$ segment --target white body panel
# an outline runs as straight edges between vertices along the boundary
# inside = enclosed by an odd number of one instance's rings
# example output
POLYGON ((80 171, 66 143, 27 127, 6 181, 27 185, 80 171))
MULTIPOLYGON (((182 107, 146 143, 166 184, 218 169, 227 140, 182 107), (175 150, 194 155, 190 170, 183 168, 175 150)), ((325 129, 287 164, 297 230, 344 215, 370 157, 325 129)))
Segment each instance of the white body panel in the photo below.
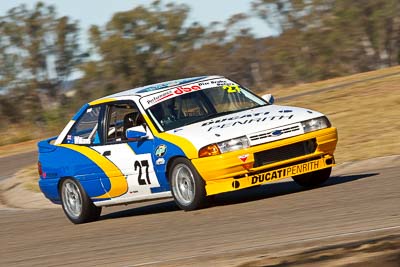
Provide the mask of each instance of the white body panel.
POLYGON ((108 150, 111 154, 105 157, 115 164, 121 172, 125 175, 128 185, 128 189, 127 193, 114 199, 136 198, 138 199, 142 198, 145 199, 147 196, 152 194, 151 188, 156 188, 160 186, 154 168, 153 162, 150 153, 136 155, 126 142, 120 144, 114 144, 102 146, 94 146, 93 149, 102 154, 108 150))
POLYGON ((261 107, 232 114, 193 124, 169 131, 168 133, 180 136, 186 138, 198 149, 210 144, 219 142, 242 136, 248 136, 251 146, 272 141, 274 141, 305 133, 302 128, 300 122, 322 116, 324 115, 320 113, 301 108, 275 105, 261 107), (281 130, 283 134, 277 135, 272 135, 273 130, 281 130), (265 138, 257 138, 257 136, 261 137, 266 136, 265 138), (288 129, 292 129, 290 132, 288 129))

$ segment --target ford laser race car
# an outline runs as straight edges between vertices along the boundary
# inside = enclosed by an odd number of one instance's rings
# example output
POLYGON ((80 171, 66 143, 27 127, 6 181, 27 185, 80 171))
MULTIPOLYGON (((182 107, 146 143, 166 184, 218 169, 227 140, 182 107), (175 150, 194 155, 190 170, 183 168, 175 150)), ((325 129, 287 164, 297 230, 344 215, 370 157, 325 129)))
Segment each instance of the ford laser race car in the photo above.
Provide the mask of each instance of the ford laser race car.
POLYGON ((239 84, 221 76, 203 76, 166 82, 125 91, 96 100, 83 106, 66 126, 59 136, 39 142, 39 185, 45 196, 53 202, 61 204, 66 215, 73 223, 83 223, 98 219, 103 206, 170 197, 172 195, 177 205, 187 211, 203 207, 207 202, 209 196, 259 185, 289 177, 304 187, 318 186, 329 178, 334 161, 333 155, 337 141, 337 131, 323 114, 307 109, 274 105, 272 95, 266 95, 261 98, 239 84))

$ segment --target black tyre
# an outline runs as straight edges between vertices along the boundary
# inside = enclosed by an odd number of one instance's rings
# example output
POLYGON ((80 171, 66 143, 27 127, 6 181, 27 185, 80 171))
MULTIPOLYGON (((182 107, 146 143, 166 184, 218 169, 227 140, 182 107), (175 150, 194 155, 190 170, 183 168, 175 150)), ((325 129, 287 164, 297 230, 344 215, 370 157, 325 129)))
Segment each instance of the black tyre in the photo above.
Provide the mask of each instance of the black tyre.
POLYGON ((62 207, 66 216, 67 216, 69 220, 75 224, 79 224, 94 221, 98 219, 100 215, 101 211, 101 207, 96 207, 87 195, 83 189, 79 182, 71 178, 68 178, 64 180, 63 179, 60 189, 61 198, 62 202, 62 207))
POLYGON ((330 176, 332 168, 330 168, 332 167, 328 168, 300 175, 294 176, 292 177, 295 182, 301 186, 310 188, 319 186, 320 185, 324 183, 330 176))
POLYGON ((177 205, 182 209, 186 211, 190 211, 204 207, 207 203, 207 201, 204 181, 193 166, 190 161, 184 158, 179 158, 174 160, 170 169, 169 174, 170 181, 172 194, 174 198, 177 205))

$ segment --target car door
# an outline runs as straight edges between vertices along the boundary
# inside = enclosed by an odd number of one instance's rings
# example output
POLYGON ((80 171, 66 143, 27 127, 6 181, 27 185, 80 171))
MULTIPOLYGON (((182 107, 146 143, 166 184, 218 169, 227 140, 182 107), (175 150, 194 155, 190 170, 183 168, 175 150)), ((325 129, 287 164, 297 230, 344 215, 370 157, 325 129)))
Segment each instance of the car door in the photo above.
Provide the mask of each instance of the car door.
POLYGON ((125 134, 127 129, 137 125, 140 119, 140 113, 136 105, 133 101, 118 101, 105 104, 105 110, 103 124, 103 144, 99 146, 93 146, 92 148, 102 155, 119 169, 123 177, 115 177, 101 180, 107 189, 110 198, 120 197, 123 198, 142 198, 152 194, 152 188, 156 188, 160 187, 154 168, 152 153, 154 149, 154 139, 150 137, 142 140, 130 141, 126 138, 125 134))

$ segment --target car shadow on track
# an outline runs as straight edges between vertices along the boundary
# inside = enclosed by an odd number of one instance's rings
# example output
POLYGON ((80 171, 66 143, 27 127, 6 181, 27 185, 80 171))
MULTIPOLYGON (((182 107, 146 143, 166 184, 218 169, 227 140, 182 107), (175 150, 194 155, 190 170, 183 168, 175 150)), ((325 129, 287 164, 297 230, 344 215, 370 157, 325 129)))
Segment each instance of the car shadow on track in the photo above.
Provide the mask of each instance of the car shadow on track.
POLYGON ((260 200, 262 199, 280 196, 297 193, 305 191, 314 190, 325 187, 333 186, 354 181, 374 176, 379 175, 379 173, 368 173, 364 174, 348 175, 337 176, 333 176, 328 179, 324 184, 318 187, 312 188, 305 188, 299 185, 292 180, 268 184, 256 187, 223 194, 216 196, 213 205, 218 206, 228 205, 260 200))
POLYGON ((135 216, 139 216, 146 215, 163 213, 167 212, 171 212, 180 210, 173 200, 165 200, 165 202, 138 207, 120 211, 114 212, 107 214, 101 216, 100 220, 114 219, 119 218, 135 216))
MULTIPOLYGON (((222 194, 211 198, 212 200, 211 206, 217 206, 232 205, 247 202, 255 201, 267 198, 286 195, 309 190, 314 190, 318 188, 306 189, 298 185, 293 181, 284 181, 246 189, 222 194)), ((155 214, 168 212, 172 212, 180 210, 177 206, 174 201, 165 200, 165 202, 147 205, 135 208, 109 213, 101 216, 101 220, 115 219, 119 218, 155 214)), ((324 184, 320 187, 327 187, 350 182, 378 175, 380 173, 368 173, 366 174, 333 176, 324 184)))

